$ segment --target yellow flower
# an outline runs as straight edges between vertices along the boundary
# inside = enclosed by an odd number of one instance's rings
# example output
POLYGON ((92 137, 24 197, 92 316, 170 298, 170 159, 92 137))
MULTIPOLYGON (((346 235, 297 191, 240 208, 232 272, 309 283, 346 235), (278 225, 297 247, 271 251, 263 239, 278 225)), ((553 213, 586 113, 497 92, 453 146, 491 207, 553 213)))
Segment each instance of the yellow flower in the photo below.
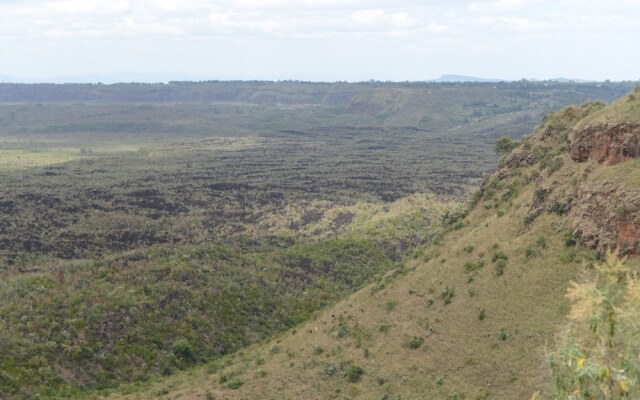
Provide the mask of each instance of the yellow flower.
POLYGON ((576 369, 580 368, 584 363, 584 358, 579 358, 577 361, 576 365, 576 369))
POLYGON ((572 396, 573 394, 574 396, 580 394, 580 390, 581 389, 577 388, 572 392, 572 396))
POLYGON ((620 382, 619 380, 619 385, 622 392, 625 393, 627 391, 627 387, 625 382, 622 379, 620 382))

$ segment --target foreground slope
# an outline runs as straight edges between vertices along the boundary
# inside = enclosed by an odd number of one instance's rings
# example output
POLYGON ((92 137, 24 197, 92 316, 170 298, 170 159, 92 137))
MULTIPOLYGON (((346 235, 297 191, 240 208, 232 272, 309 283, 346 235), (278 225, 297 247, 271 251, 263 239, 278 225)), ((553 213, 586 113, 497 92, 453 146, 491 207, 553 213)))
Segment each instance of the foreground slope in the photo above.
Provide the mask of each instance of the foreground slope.
MULTIPOLYGON (((634 111, 640 107, 638 90, 608 107, 596 102, 569 108, 548 116, 533 136, 524 139, 521 145, 501 160, 501 169, 485 181, 467 214, 447 213, 441 219, 451 232, 435 239, 419 256, 302 325, 267 344, 256 346, 184 375, 111 394, 114 398, 299 399, 365 398, 370 399, 421 399, 428 398, 505 399, 530 398, 533 393, 551 397, 550 379, 545 362, 545 349, 566 320, 568 302, 564 296, 568 283, 600 258, 603 247, 613 247, 632 255, 638 251, 637 200, 640 191, 637 153, 608 164, 597 157, 576 158, 574 150, 590 121, 624 106, 627 112, 619 113, 615 124, 639 125, 634 111), (626 224, 600 225, 609 219, 626 224)), ((593 146, 589 154, 610 153, 619 147, 628 148, 640 131, 634 127, 624 134, 622 144, 616 139, 593 146)), ((628 267, 638 270, 638 258, 630 258, 628 267)))

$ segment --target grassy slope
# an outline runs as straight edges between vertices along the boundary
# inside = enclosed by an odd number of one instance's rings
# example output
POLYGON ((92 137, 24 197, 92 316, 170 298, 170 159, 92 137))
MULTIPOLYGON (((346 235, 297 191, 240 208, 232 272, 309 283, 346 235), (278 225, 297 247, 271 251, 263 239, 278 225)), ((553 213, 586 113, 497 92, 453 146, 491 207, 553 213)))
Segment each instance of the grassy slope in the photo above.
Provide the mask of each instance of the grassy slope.
MULTIPOLYGON (((551 188, 551 197, 564 193, 567 185, 580 185, 574 178, 592 169, 591 181, 605 174, 606 168, 593 163, 575 164, 565 153, 559 152, 562 163, 553 169, 536 164, 528 167, 506 168, 498 172, 485 187, 484 194, 467 217, 465 226, 444 236, 442 243, 428 247, 419 257, 335 306, 320 313, 309 322, 267 344, 249 348, 220 362, 166 380, 112 394, 112 398, 165 398, 268 399, 398 398, 407 399, 439 398, 496 399, 530 398, 536 390, 549 395, 549 379, 544 360, 544 348, 553 342, 554 334, 565 320, 568 304, 564 296, 568 283, 579 276, 582 269, 595 261, 597 252, 565 244, 570 229, 566 216, 553 214, 547 208, 535 219, 530 218, 538 187, 551 188), (500 251, 507 257, 503 274, 498 273, 500 251), (452 288, 454 294, 449 304, 444 300, 452 288), (357 367, 362 368, 362 376, 356 377, 357 367)), ((615 168, 627 190, 633 190, 634 159, 615 168)), ((563 147, 562 130, 549 129, 557 136, 544 142, 553 154, 563 147)), ((559 113, 546 124, 557 124, 557 118, 576 113, 559 113)), ((633 269, 640 265, 637 258, 630 262, 633 269)), ((563 128, 579 121, 569 121, 563 128)))
POLYGON ((576 127, 578 129, 591 125, 602 124, 613 124, 621 122, 632 123, 640 123, 640 86, 637 86, 634 91, 623 97, 604 109, 582 120, 576 127))

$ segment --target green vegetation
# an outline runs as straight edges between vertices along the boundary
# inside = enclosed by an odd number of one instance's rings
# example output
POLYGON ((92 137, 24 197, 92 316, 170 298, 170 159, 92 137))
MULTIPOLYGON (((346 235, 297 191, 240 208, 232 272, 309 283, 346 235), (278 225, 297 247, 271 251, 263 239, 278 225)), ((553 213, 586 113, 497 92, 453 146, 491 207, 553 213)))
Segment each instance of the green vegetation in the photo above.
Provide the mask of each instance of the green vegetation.
POLYGON ((638 323, 640 319, 640 278, 613 253, 609 253, 605 262, 597 264, 589 279, 580 283, 573 282, 566 296, 572 301, 570 316, 573 323, 555 349, 547 358, 553 374, 557 399, 632 399, 640 396, 640 361, 638 357, 640 350, 640 331, 638 323))
POLYGON ((403 210, 355 216, 378 226, 389 226, 384 230, 369 230, 368 225, 351 227, 350 232, 332 237, 284 245, 268 236, 261 240, 253 239, 252 252, 244 253, 230 245, 185 245, 171 250, 159 245, 102 258, 98 261, 57 261, 28 274, 6 275, 0 294, 4 300, 0 308, 2 330, 9 338, 0 357, 0 365, 11 365, 12 376, 19 386, 34 386, 43 381, 48 386, 43 393, 54 393, 58 390, 72 390, 75 385, 65 382, 53 366, 58 365, 82 377, 82 384, 99 388, 110 387, 116 383, 146 380, 155 375, 172 373, 178 369, 234 351, 308 319, 315 310, 332 303, 377 275, 392 268, 407 246, 417 246, 432 235, 437 226, 422 224, 416 228, 409 221, 426 210, 418 196, 396 204, 403 210), (60 389, 61 384, 67 384, 69 389, 60 389), (386 238, 390 233, 395 241, 386 238))
MULTIPOLYGON (((38 395, 42 398, 107 396, 188 396, 185 384, 205 398, 256 397, 256 389, 267 398, 289 398, 287 391, 300 389, 295 396, 311 397, 309 392, 363 398, 396 398, 414 390, 440 398, 474 398, 487 388, 474 374, 490 380, 498 398, 513 389, 500 373, 481 369, 495 362, 517 369, 512 361, 549 336, 562 314, 554 296, 579 264, 594 257, 581 246, 564 248, 571 198, 536 186, 552 172, 559 181, 573 165, 562 157, 564 144, 529 140, 502 158, 507 162, 518 151, 530 151, 540 165, 519 165, 489 179, 470 207, 458 204, 495 164, 494 143, 501 132, 515 138, 529 130, 550 107, 595 96, 612 99, 626 84, 585 85, 501 84, 496 85, 243 83, 209 83, 203 84, 141 85, 137 90, 126 85, 3 86, 6 103, 0 104, 0 153, 5 155, 0 171, 0 397, 20 398, 38 395), (522 315, 532 312, 532 321, 511 321, 506 315, 522 315), (565 264, 553 270, 542 268, 553 257, 565 264), (535 299, 547 308, 521 303, 521 299, 535 299), (462 357, 454 351, 467 345, 471 355, 462 357), (563 221, 551 224, 549 210, 563 221), (524 230, 521 224, 527 214, 533 216, 524 230), (60 88, 56 102, 48 96, 60 88), (496 269, 483 267, 491 258, 496 269), (504 352, 495 355, 496 341, 504 352)), ((563 135, 570 127, 565 111, 545 121, 563 135)))
POLYGON ((346 376, 349 381, 354 383, 359 381, 364 372, 363 368, 359 366, 355 365, 352 365, 347 368, 346 372, 346 376))
POLYGON ((494 147, 494 149, 496 153, 502 155, 511 152, 514 148, 518 146, 519 143, 514 141, 507 136, 501 136, 497 141, 494 147))
POLYGON ((614 102, 612 105, 601 110, 580 121, 576 128, 580 129, 590 125, 601 124, 630 123, 640 123, 640 86, 637 86, 632 92, 614 102))

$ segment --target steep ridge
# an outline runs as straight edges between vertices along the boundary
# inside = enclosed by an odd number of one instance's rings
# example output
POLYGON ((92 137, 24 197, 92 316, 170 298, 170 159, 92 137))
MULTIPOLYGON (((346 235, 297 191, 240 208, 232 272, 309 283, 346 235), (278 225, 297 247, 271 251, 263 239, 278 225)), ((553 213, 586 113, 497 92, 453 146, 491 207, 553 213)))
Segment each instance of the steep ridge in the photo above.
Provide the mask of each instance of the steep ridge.
MULTIPOLYGON (((500 160, 500 169, 486 180, 472 201, 468 213, 445 213, 441 219, 449 232, 433 240, 416 257, 340 303, 318 314, 310 321, 268 343, 252 347, 189 373, 103 395, 110 398, 253 399, 529 399, 534 393, 543 398, 551 397, 551 379, 545 363, 545 350, 567 318, 568 302, 564 295, 568 284, 601 258, 603 249, 614 247, 633 256, 638 251, 638 231, 640 179, 639 159, 631 156, 612 162, 599 162, 597 157, 573 158, 571 148, 604 131, 595 127, 601 117, 617 114, 616 123, 636 124, 633 112, 620 113, 621 104, 630 111, 640 110, 635 91, 609 107, 594 102, 566 108, 547 117, 531 137, 525 137, 517 148, 500 160)), ((614 148, 629 137, 613 135, 606 145, 614 148)), ((632 270, 640 269, 639 257, 631 257, 627 263, 632 270)), ((597 145, 588 154, 602 152, 597 145)))

